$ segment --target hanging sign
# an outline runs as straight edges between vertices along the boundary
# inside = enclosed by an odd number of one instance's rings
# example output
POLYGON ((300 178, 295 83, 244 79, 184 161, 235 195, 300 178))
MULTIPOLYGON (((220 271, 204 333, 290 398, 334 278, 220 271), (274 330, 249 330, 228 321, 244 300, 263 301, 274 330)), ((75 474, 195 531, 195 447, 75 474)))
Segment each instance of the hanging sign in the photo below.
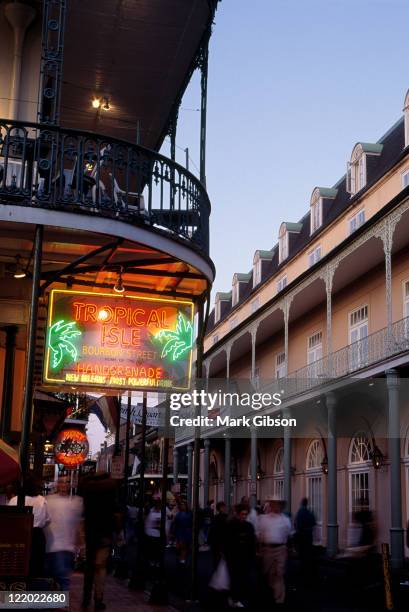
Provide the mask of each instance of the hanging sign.
POLYGON ((112 457, 111 470, 111 478, 116 479, 122 479, 124 476, 124 458, 120 455, 115 455, 112 457))
POLYGON ((65 290, 52 290, 49 297, 49 305, 44 366, 44 382, 55 384, 96 388, 145 389, 188 389, 190 384, 193 341, 193 303, 187 301, 150 298, 65 290))
POLYGON ((68 468, 73 469, 82 464, 87 459, 89 451, 89 444, 86 434, 81 429, 73 428, 69 428, 63 430, 58 434, 54 444, 55 462, 61 464, 68 468))

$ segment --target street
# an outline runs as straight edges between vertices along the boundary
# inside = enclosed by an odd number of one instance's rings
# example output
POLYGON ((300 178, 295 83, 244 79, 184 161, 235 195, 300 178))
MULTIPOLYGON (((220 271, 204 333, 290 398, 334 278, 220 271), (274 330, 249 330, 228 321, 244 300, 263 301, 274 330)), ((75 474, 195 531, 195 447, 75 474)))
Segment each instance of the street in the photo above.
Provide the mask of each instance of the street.
MULTIPOLYGON (((287 597, 285 610, 295 612, 301 610, 308 612, 366 612, 370 609, 374 611, 385 610, 382 577, 379 561, 376 556, 372 563, 365 560, 328 562, 323 558, 317 558, 315 566, 311 568, 310 579, 302 580, 298 561, 294 558, 289 562, 287 576, 287 597)), ((175 548, 167 548, 166 553, 166 577, 171 609, 183 610, 189 595, 191 568, 189 564, 183 565, 178 563, 175 548)), ((210 551, 200 551, 199 556, 199 593, 202 610, 214 612, 228 610, 227 597, 210 592, 207 585, 213 572, 210 551)), ((139 592, 129 591, 126 586, 126 581, 110 578, 107 598, 108 610, 111 596, 115 602, 121 597, 121 611, 123 605, 137 601, 139 605, 148 600, 139 592)), ((254 590, 254 599, 252 609, 259 611, 274 609, 274 602, 268 590, 262 584, 258 584, 254 590)), ((407 610, 409 602, 409 587, 399 587, 398 582, 394 584, 395 610, 407 610)), ((166 608, 151 607, 144 603, 146 610, 161 610, 166 608)), ((151 588, 148 582, 145 589, 151 588)))

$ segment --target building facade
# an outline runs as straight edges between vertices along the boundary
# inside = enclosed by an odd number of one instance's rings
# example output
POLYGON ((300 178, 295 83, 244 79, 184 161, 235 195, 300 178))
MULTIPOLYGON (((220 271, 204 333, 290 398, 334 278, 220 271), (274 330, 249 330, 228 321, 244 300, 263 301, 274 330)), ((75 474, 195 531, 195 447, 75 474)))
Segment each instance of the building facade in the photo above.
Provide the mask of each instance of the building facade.
MULTIPOLYGON (((280 387, 279 378, 286 391, 286 405, 293 413, 312 415, 318 404, 321 414, 304 435, 283 430, 279 437, 259 438, 255 430, 248 440, 234 439, 232 430, 222 428, 217 437, 203 429, 202 472, 202 498, 225 499, 230 505, 240 500, 243 495, 262 500, 273 494, 286 499, 289 510, 294 514, 302 497, 307 496, 319 522, 314 538, 332 554, 348 546, 353 512, 363 508, 373 510, 378 521, 377 543, 391 541, 393 562, 398 566, 409 552, 404 546, 403 532, 409 518, 409 455, 406 374, 408 370, 409 262, 409 95, 405 96, 403 115, 377 143, 356 143, 347 164, 347 173, 334 186, 313 188, 308 212, 298 222, 284 221, 279 228, 277 244, 269 250, 256 250, 250 272, 234 274, 231 291, 217 294, 207 329, 204 354, 207 378, 233 381, 250 380, 256 392, 280 387), (362 409, 352 385, 358 382, 378 389, 376 398, 362 409), (382 425, 375 427, 371 402, 379 401, 382 425), (342 419, 349 406, 354 417, 347 432, 342 419)), ((179 432, 179 445, 189 443, 189 433, 179 432)))
POLYGON ((37 446, 40 465, 43 445, 61 419, 44 405, 39 419, 34 415, 42 392, 73 394, 90 392, 118 394, 118 388, 51 384, 44 384, 43 370, 47 341, 46 326, 50 292, 54 288, 105 294, 192 301, 197 314, 215 274, 209 255, 209 226, 210 202, 205 188, 207 75, 209 43, 217 2, 202 0, 194 4, 172 1, 119 3, 69 0, 0 0, 0 393, 1 397, 0 436, 15 446, 20 445, 23 471, 27 468, 29 443, 37 446), (176 133, 180 102, 194 71, 200 71, 200 178, 176 162, 176 133), (166 138, 171 146, 169 158, 159 153, 166 138))

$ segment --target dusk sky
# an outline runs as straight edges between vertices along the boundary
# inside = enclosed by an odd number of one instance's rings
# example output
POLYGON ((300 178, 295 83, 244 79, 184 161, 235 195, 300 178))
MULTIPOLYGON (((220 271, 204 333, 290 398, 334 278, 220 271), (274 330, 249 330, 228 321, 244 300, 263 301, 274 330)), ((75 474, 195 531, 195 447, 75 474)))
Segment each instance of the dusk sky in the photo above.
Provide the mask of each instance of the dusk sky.
MULTIPOLYGON (((409 87, 407 64, 407 29, 409 6, 406 0, 252 0, 223 0, 218 7, 210 51, 208 103, 207 185, 212 205, 211 228, 211 255, 217 270, 214 291, 230 291, 233 273, 250 271, 255 250, 271 248, 277 241, 279 225, 283 221, 298 221, 307 211, 314 186, 332 186, 343 176, 353 147, 357 141, 376 142, 402 115, 404 95, 409 87)), ((189 146, 192 171, 199 165, 198 145, 200 113, 196 111, 200 105, 199 75, 196 74, 183 100, 178 129, 178 161, 184 163, 184 148, 189 146)))
MULTIPOLYGON (((354 144, 359 141, 375 142, 401 117, 405 93, 409 87, 407 65, 409 5, 406 0, 247 0, 223 0, 218 7, 210 50, 208 97, 207 163, 207 186, 212 205, 211 226, 211 256, 216 266, 216 279, 213 292, 230 290, 233 273, 250 271, 255 250, 271 248, 277 241, 279 225, 283 221, 297 221, 308 211, 311 194, 315 186, 333 186, 343 175, 354 144)), ((185 165, 184 148, 189 147, 191 171, 199 173, 200 79, 197 71, 184 97, 179 116, 177 143, 177 160, 185 165)), ((105 433, 96 418, 91 416, 88 431, 93 452, 99 448, 105 433)), ((162 150, 169 155, 168 140, 162 150)))

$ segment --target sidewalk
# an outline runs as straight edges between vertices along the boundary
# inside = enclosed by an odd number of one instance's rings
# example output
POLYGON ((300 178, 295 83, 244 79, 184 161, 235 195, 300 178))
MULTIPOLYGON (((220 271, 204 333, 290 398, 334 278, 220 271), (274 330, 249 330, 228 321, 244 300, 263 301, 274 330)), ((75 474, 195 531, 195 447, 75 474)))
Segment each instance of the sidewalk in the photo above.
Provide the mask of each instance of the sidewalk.
MULTIPOLYGON (((136 592, 127 588, 126 582, 107 575, 104 600, 107 612, 115 611, 116 612, 135 612, 136 609, 139 612, 175 612, 175 608, 168 606, 155 606, 147 603, 147 596, 142 592, 136 592)), ((72 579, 70 593, 70 612, 85 612, 81 605, 82 595, 82 588, 83 578, 82 574, 73 574, 72 579)), ((93 612, 93 605, 91 604, 87 610, 93 612)))

